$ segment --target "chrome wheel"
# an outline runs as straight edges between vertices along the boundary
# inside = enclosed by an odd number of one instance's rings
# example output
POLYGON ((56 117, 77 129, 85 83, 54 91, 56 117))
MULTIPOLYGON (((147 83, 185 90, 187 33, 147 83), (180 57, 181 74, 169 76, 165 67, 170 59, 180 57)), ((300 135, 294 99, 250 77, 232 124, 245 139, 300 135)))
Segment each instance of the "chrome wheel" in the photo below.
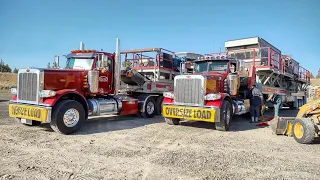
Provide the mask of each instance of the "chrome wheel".
POLYGON ((150 101, 150 102, 147 103, 146 108, 148 114, 152 114, 154 112, 155 108, 155 107, 154 103, 150 101))
POLYGON ((79 112, 75 109, 72 108, 72 109, 67 110, 64 115, 63 117, 63 121, 66 126, 69 127, 74 127, 79 121, 79 112))

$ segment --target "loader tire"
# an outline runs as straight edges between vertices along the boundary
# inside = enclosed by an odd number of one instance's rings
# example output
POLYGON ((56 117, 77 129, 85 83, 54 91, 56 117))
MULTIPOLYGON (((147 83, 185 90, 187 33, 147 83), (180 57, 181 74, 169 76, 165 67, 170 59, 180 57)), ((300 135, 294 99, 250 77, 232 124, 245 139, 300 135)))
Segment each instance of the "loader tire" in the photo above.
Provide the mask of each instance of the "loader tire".
POLYGON ((314 124, 311 119, 296 119, 296 120, 293 125, 293 133, 292 133, 294 138, 298 143, 305 144, 310 144, 314 141, 315 137, 315 128, 314 124))
POLYGON ((228 131, 229 129, 230 123, 232 119, 232 110, 231 105, 229 101, 223 101, 220 112, 220 122, 215 122, 215 126, 216 130, 223 131, 228 131))
POLYGON ((174 118, 165 118, 166 123, 170 125, 179 125, 180 119, 174 118))
POLYGON ((62 134, 71 134, 77 132, 81 127, 85 120, 85 111, 83 107, 79 102, 72 100, 63 100, 56 105, 53 110, 52 117, 50 124, 51 128, 55 131, 62 134))

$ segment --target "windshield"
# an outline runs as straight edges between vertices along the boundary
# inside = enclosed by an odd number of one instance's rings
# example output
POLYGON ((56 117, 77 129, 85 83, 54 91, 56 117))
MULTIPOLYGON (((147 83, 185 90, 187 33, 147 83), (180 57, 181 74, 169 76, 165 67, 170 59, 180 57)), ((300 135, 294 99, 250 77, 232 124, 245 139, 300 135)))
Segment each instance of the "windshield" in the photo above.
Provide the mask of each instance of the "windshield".
POLYGON ((198 62, 195 62, 194 69, 195 72, 225 72, 227 71, 228 63, 227 61, 202 61, 198 62))
POLYGON ((93 60, 93 59, 77 58, 69 58, 67 62, 66 68, 69 69, 81 69, 90 70, 92 68, 93 60))

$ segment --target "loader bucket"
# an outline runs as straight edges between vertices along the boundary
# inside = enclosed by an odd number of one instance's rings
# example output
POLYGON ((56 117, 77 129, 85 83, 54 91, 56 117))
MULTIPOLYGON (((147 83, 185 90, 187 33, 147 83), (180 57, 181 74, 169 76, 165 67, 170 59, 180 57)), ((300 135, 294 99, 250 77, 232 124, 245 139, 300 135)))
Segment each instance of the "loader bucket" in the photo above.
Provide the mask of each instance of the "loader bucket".
POLYGON ((268 123, 270 127, 273 132, 274 133, 278 135, 291 135, 292 123, 292 121, 295 119, 292 117, 275 117, 274 119, 268 122, 268 123))

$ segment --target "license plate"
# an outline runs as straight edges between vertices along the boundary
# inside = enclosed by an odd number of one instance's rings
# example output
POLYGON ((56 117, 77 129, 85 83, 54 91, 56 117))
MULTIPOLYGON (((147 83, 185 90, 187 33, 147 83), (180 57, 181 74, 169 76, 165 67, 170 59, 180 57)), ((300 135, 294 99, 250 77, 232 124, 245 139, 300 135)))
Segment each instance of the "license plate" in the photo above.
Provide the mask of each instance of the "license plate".
POLYGON ((205 121, 210 122, 214 122, 214 120, 215 110, 213 109, 200 108, 196 108, 180 106, 169 106, 163 105, 162 111, 162 115, 165 117, 172 118, 177 118, 190 120, 205 121))
POLYGON ((44 122, 47 120, 48 109, 31 106, 25 105, 20 105, 10 104, 9 107, 9 115, 10 117, 26 119, 39 121, 44 122))

